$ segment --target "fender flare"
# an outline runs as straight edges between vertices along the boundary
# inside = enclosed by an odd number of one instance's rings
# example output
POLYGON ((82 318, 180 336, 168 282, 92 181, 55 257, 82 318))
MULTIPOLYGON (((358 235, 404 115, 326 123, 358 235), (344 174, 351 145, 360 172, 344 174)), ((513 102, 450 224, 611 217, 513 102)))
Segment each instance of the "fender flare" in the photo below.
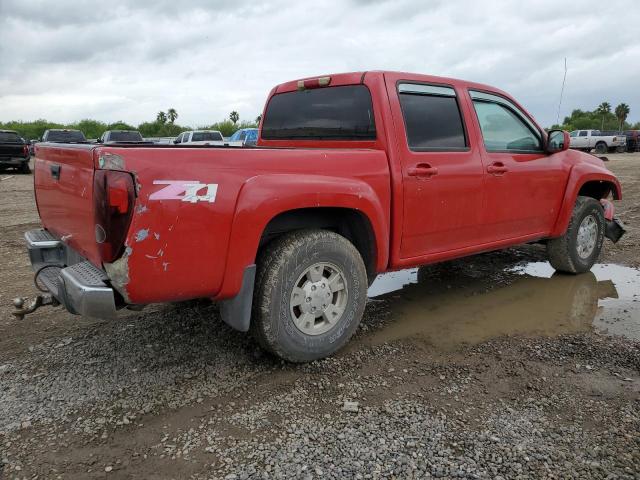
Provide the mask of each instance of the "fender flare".
POLYGON ((371 185, 360 179, 319 175, 273 174, 253 176, 243 184, 239 192, 230 234, 231 241, 228 248, 223 283, 215 299, 219 300, 231 298, 241 290, 244 269, 254 263, 261 237, 268 223, 279 214, 296 209, 323 207, 332 207, 349 209, 361 212, 370 222, 375 239, 377 256, 375 264, 378 271, 384 270, 388 264, 389 242, 388 204, 385 208, 371 185))
POLYGON ((622 198, 622 193, 621 186, 618 180, 610 171, 605 168, 589 164, 578 164, 571 169, 561 207, 553 229, 550 235, 551 238, 562 236, 566 232, 578 194, 583 185, 591 181, 607 182, 613 185, 612 191, 614 199, 618 200, 622 198))

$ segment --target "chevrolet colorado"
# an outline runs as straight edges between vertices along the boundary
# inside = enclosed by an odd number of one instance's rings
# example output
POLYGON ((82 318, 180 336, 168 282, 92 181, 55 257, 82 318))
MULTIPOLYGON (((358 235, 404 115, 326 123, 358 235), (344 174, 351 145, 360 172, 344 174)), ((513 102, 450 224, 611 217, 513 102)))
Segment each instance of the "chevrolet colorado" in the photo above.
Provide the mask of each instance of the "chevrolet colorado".
POLYGON ((239 331, 251 331, 266 349, 292 362, 310 361, 330 355, 345 344, 359 325, 366 302, 368 285, 381 272, 432 263, 530 242, 545 242, 551 264, 558 270, 575 274, 589 270, 600 253, 605 235, 615 242, 624 231, 609 199, 621 199, 621 185, 599 158, 569 148, 569 133, 558 130, 545 132, 525 109, 506 93, 485 85, 447 78, 396 72, 358 72, 292 81, 272 88, 262 115, 257 148, 231 148, 211 146, 39 144, 35 161, 35 194, 43 228, 25 233, 37 283, 72 313, 107 318, 122 307, 206 297, 220 302, 221 318, 239 331))

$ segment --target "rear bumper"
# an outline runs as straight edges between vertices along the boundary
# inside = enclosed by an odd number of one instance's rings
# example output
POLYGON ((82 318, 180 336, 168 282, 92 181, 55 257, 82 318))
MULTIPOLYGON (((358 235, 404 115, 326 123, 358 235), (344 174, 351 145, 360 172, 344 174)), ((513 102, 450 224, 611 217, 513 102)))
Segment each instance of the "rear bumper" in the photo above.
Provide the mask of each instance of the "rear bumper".
POLYGON ((45 286, 49 291, 70 313, 85 316, 97 318, 114 318, 117 309, 116 294, 109 284, 109 279, 104 271, 96 267, 63 242, 57 239, 44 229, 36 229, 25 233, 30 260, 34 271, 39 272, 38 279, 39 283, 45 286))
POLYGON ((24 163, 29 161, 29 158, 21 157, 0 157, 0 166, 19 166, 23 164, 24 163))

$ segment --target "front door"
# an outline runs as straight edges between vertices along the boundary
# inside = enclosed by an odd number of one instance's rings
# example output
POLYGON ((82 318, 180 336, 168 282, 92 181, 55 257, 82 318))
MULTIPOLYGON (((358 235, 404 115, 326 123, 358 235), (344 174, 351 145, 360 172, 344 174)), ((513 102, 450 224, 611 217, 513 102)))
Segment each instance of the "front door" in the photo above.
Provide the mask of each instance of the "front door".
POLYGON ((402 169, 403 193, 403 228, 399 256, 404 259, 424 256, 471 246, 480 243, 478 232, 482 219, 483 183, 483 167, 479 149, 471 148, 456 92, 451 86, 400 82, 388 85, 390 98, 397 98, 399 102, 392 102, 394 117, 404 119, 395 123, 402 169))
POLYGON ((538 128, 515 104, 500 96, 483 92, 470 91, 470 93, 484 143, 485 185, 485 205, 483 223, 483 237, 489 241, 497 241, 532 235, 545 236, 550 232, 557 217, 563 196, 567 175, 560 154, 549 155, 543 151, 542 135, 538 128))

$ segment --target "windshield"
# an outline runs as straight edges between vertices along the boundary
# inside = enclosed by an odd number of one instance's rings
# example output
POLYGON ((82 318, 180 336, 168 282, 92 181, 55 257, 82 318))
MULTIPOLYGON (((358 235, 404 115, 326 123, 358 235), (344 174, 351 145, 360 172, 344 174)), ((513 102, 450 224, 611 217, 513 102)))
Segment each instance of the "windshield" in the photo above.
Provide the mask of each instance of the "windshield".
POLYGON ((16 132, 0 132, 0 142, 13 143, 22 143, 22 140, 16 132))
POLYGON ((375 140, 376 134, 371 96, 367 87, 363 85, 351 85, 290 92, 275 95, 270 100, 263 123, 262 138, 267 139, 314 140, 375 140))
POLYGON ((218 132, 194 132, 191 139, 192 142, 201 141, 223 141, 222 133, 218 132))
POLYGON ((77 130, 50 130, 46 138, 46 141, 51 142, 59 142, 63 143, 68 142, 85 142, 86 138, 82 132, 77 130))
POLYGON ((143 142, 143 137, 139 132, 135 131, 112 131, 109 136, 109 141, 116 142, 143 142))

